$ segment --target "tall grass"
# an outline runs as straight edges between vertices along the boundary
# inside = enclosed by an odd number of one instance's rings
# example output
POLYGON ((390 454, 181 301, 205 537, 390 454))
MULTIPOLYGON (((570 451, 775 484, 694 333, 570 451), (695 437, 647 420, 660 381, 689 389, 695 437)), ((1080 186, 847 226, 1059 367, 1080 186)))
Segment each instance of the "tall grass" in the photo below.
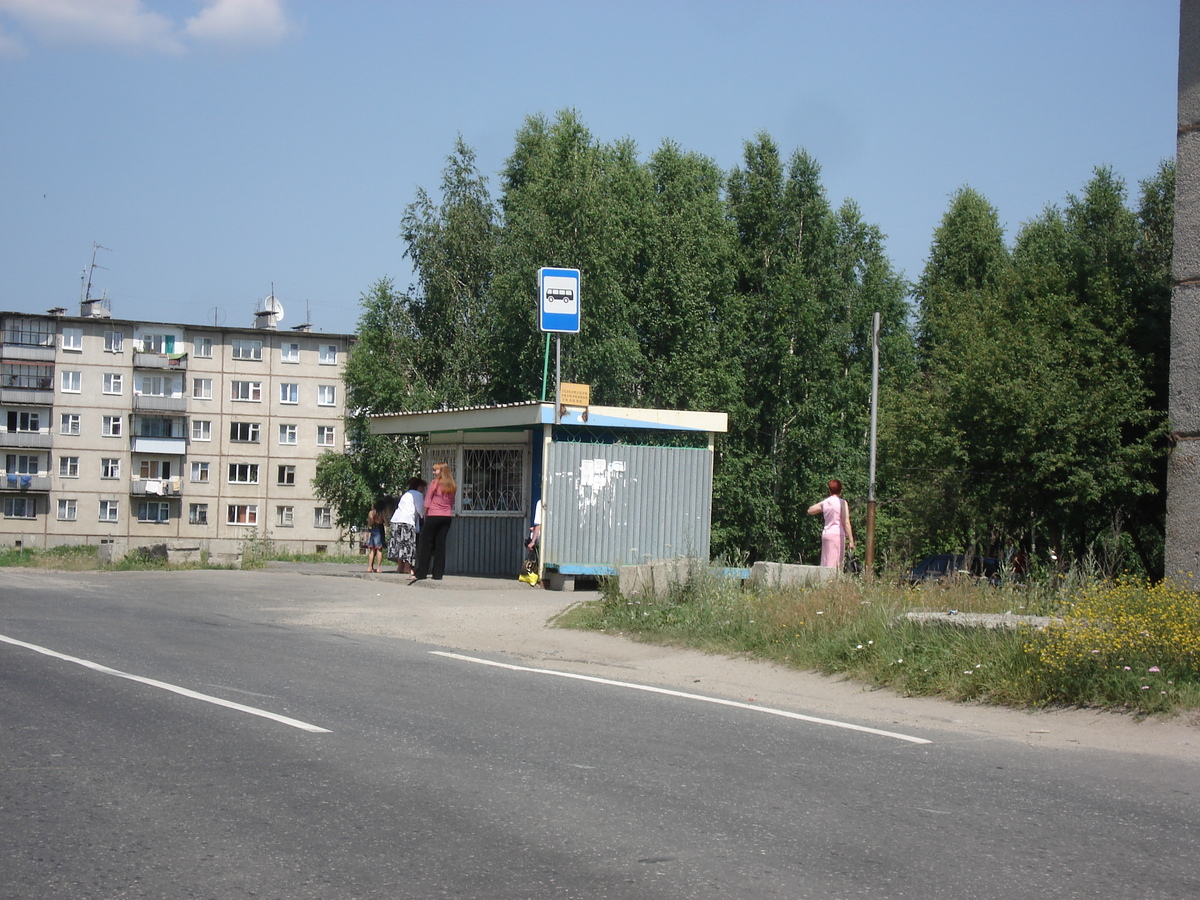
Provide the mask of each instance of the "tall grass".
MULTIPOLYGON (((660 598, 620 595, 614 580, 604 582, 600 600, 568 610, 558 624, 623 634, 640 639, 772 661, 799 669, 839 675, 914 696, 932 696, 1018 706, 1089 704, 1157 712, 1200 705, 1200 672, 1195 648, 1200 648, 1200 612, 1190 619, 1184 610, 1200 608, 1195 594, 1186 591, 1192 606, 1182 602, 1177 587, 1168 592, 1174 604, 1155 621, 1173 623, 1172 640, 1192 649, 1169 657, 1172 685, 1143 690, 1102 690, 1072 669, 1052 672, 1044 656, 1077 632, 1061 629, 959 627, 946 624, 921 624, 904 616, 909 611, 949 611, 1062 617, 1072 623, 1080 612, 1096 622, 1133 602, 1132 594, 1143 599, 1161 588, 1110 586, 1079 573, 998 587, 954 580, 912 588, 887 581, 841 580, 809 588, 779 589, 749 586, 708 573, 660 598), (1097 598, 1083 607, 1080 598, 1097 598)), ((1165 681, 1168 655, 1159 655, 1157 665, 1165 681)), ((1077 659, 1082 653, 1073 643, 1068 654, 1077 659)), ((1089 645, 1086 663, 1094 658, 1089 645)), ((1154 665, 1145 657, 1145 671, 1154 665)))

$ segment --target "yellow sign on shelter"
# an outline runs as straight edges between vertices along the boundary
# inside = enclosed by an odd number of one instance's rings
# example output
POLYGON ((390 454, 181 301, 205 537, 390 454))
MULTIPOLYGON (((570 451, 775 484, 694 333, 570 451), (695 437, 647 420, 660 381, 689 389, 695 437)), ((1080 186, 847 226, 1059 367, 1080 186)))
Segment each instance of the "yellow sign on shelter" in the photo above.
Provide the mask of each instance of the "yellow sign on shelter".
POLYGON ((565 406, 586 407, 590 405, 590 385, 562 382, 559 387, 561 404, 565 406))

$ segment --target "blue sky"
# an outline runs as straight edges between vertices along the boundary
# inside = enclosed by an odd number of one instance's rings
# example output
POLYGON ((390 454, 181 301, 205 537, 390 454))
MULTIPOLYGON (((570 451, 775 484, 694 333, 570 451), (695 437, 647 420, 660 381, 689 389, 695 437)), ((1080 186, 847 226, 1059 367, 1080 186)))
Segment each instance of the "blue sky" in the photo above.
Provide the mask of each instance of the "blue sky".
POLYGON ((726 171, 741 162, 743 142, 766 130, 787 153, 802 146, 818 160, 830 202, 856 201, 865 220, 881 227, 893 265, 915 280, 952 192, 968 184, 994 203, 1011 239, 1022 223, 1083 188, 1097 165, 1109 165, 1126 180, 1134 203, 1139 183, 1174 153, 1178 35, 1177 0, 838 2, 723 0, 612 2, 387 2, 375 0, 0 0, 0 309, 39 311, 61 305, 76 313, 84 273, 99 242, 91 294, 107 294, 118 318, 250 326, 256 304, 273 289, 286 308, 282 329, 310 318, 315 330, 354 331, 362 292, 386 275, 404 289, 413 277, 398 232, 403 211, 420 185, 436 196, 441 170, 458 134, 475 150, 493 189, 525 117, 573 108, 601 142, 631 136, 645 158, 666 139, 711 158, 726 171))

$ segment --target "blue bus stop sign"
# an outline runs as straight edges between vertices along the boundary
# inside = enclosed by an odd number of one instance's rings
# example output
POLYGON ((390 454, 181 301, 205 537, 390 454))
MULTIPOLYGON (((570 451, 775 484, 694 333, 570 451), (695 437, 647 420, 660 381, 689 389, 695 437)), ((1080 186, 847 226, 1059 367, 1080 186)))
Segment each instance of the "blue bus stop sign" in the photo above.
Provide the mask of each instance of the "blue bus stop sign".
POLYGON ((539 292, 540 330, 544 332, 575 333, 580 332, 580 270, 543 267, 539 271, 539 292))

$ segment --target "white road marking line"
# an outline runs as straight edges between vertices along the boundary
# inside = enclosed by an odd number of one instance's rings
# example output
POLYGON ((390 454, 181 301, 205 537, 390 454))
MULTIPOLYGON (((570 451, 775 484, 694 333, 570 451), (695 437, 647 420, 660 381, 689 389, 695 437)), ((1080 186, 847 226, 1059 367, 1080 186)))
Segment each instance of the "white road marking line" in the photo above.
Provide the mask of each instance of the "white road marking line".
POLYGON ((315 733, 332 733, 331 731, 305 722, 260 709, 236 703, 171 684, 116 670, 90 661, 66 655, 43 647, 0 635, 0 641, 31 650, 55 658, 80 665, 101 673, 122 678, 237 711, 265 718, 303 730, 315 733))
POLYGON ((510 670, 550 675, 695 700, 824 725, 882 736, 917 744, 929 744, 933 741, 914 736, 891 732, 839 721, 810 716, 774 708, 651 686, 553 670, 514 665, 442 651, 429 651, 435 655, 510 670))

